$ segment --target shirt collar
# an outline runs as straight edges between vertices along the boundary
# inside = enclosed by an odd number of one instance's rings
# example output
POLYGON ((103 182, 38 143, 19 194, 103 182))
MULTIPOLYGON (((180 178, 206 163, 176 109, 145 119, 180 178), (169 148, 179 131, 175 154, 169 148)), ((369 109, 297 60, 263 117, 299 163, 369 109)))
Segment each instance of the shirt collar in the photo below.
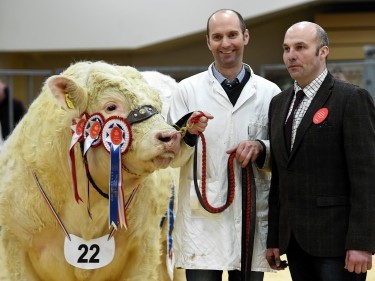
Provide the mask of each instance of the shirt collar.
MULTIPOLYGON (((216 68, 214 63, 212 69, 212 71, 214 76, 218 81, 220 84, 225 80, 227 80, 226 76, 225 78, 216 68)), ((241 83, 245 75, 245 71, 246 71, 244 66, 242 66, 242 68, 240 72, 238 73, 236 77, 239 81, 241 83)))
POLYGON ((319 89, 328 73, 328 71, 326 67, 323 72, 309 84, 303 89, 298 85, 297 81, 294 81, 294 87, 295 93, 300 90, 303 90, 306 96, 311 99, 314 97, 319 89))

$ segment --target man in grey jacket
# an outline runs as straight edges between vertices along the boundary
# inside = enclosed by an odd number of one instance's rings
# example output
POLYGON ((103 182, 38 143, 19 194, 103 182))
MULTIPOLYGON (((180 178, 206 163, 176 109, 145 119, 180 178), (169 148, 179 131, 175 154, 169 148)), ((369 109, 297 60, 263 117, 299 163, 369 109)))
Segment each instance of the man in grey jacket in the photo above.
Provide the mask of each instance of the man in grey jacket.
POLYGON ((329 53, 329 44, 326 32, 319 26, 310 22, 300 22, 290 27, 285 34, 284 43, 284 62, 291 76, 295 81, 294 86, 282 92, 272 100, 269 113, 269 126, 273 165, 269 204, 270 208, 267 260, 275 270, 280 263, 280 255, 286 253, 293 281, 357 281, 366 279, 366 273, 372 266, 372 254, 375 250, 375 108, 370 94, 362 88, 334 78, 326 68, 326 60, 329 53), (301 100, 297 106, 299 96, 301 100), (290 130, 286 129, 290 123, 290 130))

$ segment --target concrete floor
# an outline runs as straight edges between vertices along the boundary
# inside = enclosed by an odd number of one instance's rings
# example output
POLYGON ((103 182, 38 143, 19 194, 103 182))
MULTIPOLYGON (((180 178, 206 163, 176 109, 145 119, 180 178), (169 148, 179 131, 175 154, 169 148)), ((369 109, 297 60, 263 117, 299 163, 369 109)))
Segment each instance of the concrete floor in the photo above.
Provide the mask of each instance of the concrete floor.
MULTIPOLYGON (((264 281, 291 281, 291 278, 288 270, 287 269, 283 271, 279 271, 278 273, 266 273, 265 276, 264 281)), ((375 257, 373 257, 373 269, 368 272, 367 281, 375 281, 375 257)), ((3 252, 4 250, 0 242, 0 268, 2 268, 4 260, 3 257, 4 257, 3 252)), ((9 280, 4 270, 0 270, 0 281, 7 281, 9 280)), ((225 273, 224 276, 223 281, 227 281, 227 276, 225 273)))
MULTIPOLYGON (((265 276, 264 281, 292 281, 288 268, 287 270, 276 272, 278 273, 265 273, 265 276)), ((373 256, 373 262, 372 260, 373 267, 367 274, 367 280, 365 281, 375 281, 375 256, 373 256)), ((223 281, 227 281, 227 275, 225 275, 223 281)), ((285 260, 286 258, 284 255, 282 259, 285 260)))

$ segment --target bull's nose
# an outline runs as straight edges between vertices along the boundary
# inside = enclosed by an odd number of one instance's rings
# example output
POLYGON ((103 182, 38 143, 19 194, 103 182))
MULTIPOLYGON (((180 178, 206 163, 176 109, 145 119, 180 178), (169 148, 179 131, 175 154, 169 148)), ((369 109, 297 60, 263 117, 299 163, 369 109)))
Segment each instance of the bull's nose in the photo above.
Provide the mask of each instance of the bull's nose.
POLYGON ((177 141, 179 142, 181 137, 181 134, 180 134, 174 130, 168 130, 170 131, 165 131, 157 133, 156 138, 160 141, 164 143, 174 142, 177 141))
POLYGON ((181 134, 174 130, 168 130, 170 131, 166 131, 160 132, 156 134, 156 138, 161 142, 170 150, 176 153, 178 151, 180 144, 181 138, 181 134))

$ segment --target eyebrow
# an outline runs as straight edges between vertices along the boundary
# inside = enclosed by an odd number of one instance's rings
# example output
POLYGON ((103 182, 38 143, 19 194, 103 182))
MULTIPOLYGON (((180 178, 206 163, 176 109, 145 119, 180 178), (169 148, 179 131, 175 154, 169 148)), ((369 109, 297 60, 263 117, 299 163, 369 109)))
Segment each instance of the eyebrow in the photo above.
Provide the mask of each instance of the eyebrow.
POLYGON ((294 45, 309 45, 307 43, 303 41, 300 41, 295 43, 289 44, 284 43, 283 42, 282 47, 294 45))

